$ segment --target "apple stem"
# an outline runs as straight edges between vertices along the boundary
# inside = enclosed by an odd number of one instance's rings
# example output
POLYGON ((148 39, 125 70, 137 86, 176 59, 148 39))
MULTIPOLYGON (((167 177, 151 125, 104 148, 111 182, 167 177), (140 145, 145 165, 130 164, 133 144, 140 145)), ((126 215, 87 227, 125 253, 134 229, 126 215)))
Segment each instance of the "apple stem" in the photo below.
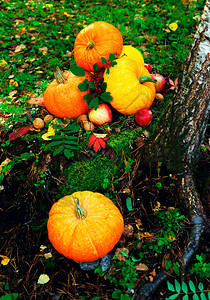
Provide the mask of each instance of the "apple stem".
POLYGON ((140 84, 147 82, 151 82, 155 83, 158 81, 155 79, 153 79, 147 76, 141 76, 143 77, 138 77, 139 83, 142 83, 140 84))

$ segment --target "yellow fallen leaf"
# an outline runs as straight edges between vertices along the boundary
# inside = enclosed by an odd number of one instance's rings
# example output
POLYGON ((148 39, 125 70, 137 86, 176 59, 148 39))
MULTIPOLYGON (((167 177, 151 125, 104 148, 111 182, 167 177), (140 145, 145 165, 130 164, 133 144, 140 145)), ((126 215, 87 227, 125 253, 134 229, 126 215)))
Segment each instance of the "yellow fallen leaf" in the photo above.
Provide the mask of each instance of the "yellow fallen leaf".
POLYGON ((47 247, 48 246, 42 245, 40 247, 40 251, 44 251, 47 247))
POLYGON ((5 67, 7 64, 7 62, 3 59, 1 60, 0 61, 0 67, 5 67))
POLYGON ((142 263, 140 263, 134 267, 136 269, 134 270, 141 271, 146 271, 150 268, 146 267, 148 266, 142 263))
POLYGON ((47 284, 45 283, 49 282, 50 279, 48 275, 46 274, 41 274, 39 277, 38 282, 36 283, 41 284, 47 284))
POLYGON ((50 252, 44 254, 45 259, 49 259, 53 257, 52 253, 50 252))
POLYGON ((18 87, 18 82, 12 79, 11 78, 9 82, 10 86, 13 86, 18 87))
POLYGON ((3 265, 7 265, 9 263, 10 259, 7 257, 3 257, 1 261, 2 266, 3 265))
POLYGON ((51 136, 55 135, 55 129, 50 125, 49 124, 48 131, 44 134, 42 135, 42 139, 46 140, 50 140, 52 139, 48 137, 51 136))
POLYGON ((170 24, 169 25, 170 30, 175 31, 177 30, 178 26, 179 25, 175 22, 174 22, 170 24))
POLYGON ((167 237, 168 239, 172 241, 176 240, 176 238, 170 235, 170 236, 167 237))
MULTIPOLYGON (((0 172, 1 174, 2 170, 3 167, 8 165, 11 161, 11 160, 7 158, 7 159, 4 160, 0 165, 0 172)), ((7 175, 6 172, 5 175, 7 175)))

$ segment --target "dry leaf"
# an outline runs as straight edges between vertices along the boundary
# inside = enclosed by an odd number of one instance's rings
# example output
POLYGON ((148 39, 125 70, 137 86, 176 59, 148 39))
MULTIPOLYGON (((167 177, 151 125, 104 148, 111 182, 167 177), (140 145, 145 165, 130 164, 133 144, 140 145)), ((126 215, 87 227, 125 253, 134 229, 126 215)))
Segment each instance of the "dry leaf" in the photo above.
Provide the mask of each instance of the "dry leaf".
POLYGON ((126 255, 127 253, 128 255, 129 251, 128 249, 123 247, 124 248, 118 248, 116 249, 115 254, 118 259, 118 260, 123 261, 125 261, 127 257, 127 256, 123 254, 123 251, 126 255))
POLYGON ((129 224, 127 224, 127 226, 126 224, 124 228, 123 235, 126 235, 124 236, 129 237, 133 236, 134 230, 133 226, 129 224))
MULTIPOLYGON (((3 167, 8 165, 11 161, 11 160, 7 158, 8 159, 6 159, 1 163, 0 168, 0 172, 1 174, 2 170, 3 167)), ((8 172, 6 172, 5 174, 6 176, 8 172)))
POLYGON ((53 257, 52 253, 50 252, 44 254, 45 259, 49 259, 53 257))
POLYGON ((39 96, 41 97, 35 97, 37 98, 33 97, 27 101, 28 103, 37 105, 41 106, 45 106, 44 103, 43 96, 39 96))
POLYGON ((36 283, 41 284, 47 284, 45 283, 49 282, 50 279, 48 275, 46 274, 41 274, 39 277, 38 282, 36 283))
POLYGON ((148 268, 146 264, 140 263, 134 267, 136 269, 134 270, 141 271, 148 271, 148 268))
POLYGON ((17 53, 18 53, 24 50, 26 47, 24 44, 21 44, 16 47, 14 52, 17 53))

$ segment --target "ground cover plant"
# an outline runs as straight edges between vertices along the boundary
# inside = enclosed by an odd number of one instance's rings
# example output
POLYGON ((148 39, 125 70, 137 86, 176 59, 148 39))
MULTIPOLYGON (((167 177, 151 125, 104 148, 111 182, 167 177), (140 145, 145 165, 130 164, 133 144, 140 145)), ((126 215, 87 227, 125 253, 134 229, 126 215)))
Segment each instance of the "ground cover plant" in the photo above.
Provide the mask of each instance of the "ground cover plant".
MULTIPOLYGON (((177 197, 176 186, 178 174, 169 174, 161 160, 154 166, 144 164, 144 153, 147 149, 148 141, 156 128, 165 108, 172 98, 202 12, 204 1, 120 1, 75 1, 5 1, 0 4, 0 30, 1 34, 0 49, 0 126, 1 130, 0 175, 0 233, 0 299, 131 299, 135 297, 135 289, 147 282, 152 282, 160 271, 172 272, 171 280, 155 295, 156 299, 175 299, 175 292, 179 296, 207 299, 209 278, 208 247, 204 242, 189 270, 184 282, 180 283, 181 270, 177 262, 181 255, 189 234, 190 225, 184 205, 177 197), (58 66, 63 72, 71 70, 80 75, 85 71, 75 67, 74 52, 74 42, 79 32, 87 25, 97 21, 105 21, 115 26, 122 35, 124 44, 131 45, 140 51, 146 64, 152 66, 152 73, 162 74, 166 80, 164 91, 157 95, 151 107, 152 117, 142 125, 138 123, 133 115, 124 115, 112 108, 112 122, 98 125, 89 122, 87 115, 83 118, 70 120, 50 115, 43 102, 43 95, 47 87, 54 77, 54 71, 58 66), (82 270, 77 263, 62 256, 52 247, 47 234, 47 223, 49 211, 53 203, 62 197, 81 190, 87 190, 102 193, 116 204, 123 215, 125 227, 122 237, 111 253, 112 257, 110 268, 104 271, 100 265, 90 271, 82 270)), ((81 92, 90 91, 85 98, 91 109, 102 103, 108 105, 111 100, 104 81, 100 77, 95 66, 92 75, 92 82, 89 78, 80 85, 81 92)), ((202 159, 207 160, 208 136, 207 132, 200 163, 202 170, 202 175, 198 172, 200 191, 206 199, 208 184, 202 159)), ((115 55, 111 53, 108 60, 102 57, 101 62, 107 65, 107 77, 111 75, 115 55)))

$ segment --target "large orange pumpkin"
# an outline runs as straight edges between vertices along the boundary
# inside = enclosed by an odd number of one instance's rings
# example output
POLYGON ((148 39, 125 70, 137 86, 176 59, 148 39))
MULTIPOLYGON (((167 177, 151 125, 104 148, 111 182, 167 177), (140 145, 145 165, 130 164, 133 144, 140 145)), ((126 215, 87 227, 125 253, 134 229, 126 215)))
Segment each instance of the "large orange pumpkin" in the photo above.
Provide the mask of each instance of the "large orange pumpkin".
POLYGON ((61 199, 53 205, 49 213, 49 217, 47 225, 49 239, 56 250, 68 258, 78 262, 87 262, 94 261, 104 256, 111 251, 120 238, 124 229, 124 225, 123 218, 118 208, 113 203, 113 202, 102 194, 89 191, 84 191, 80 192, 76 192, 61 199))
POLYGON ((55 78, 48 86, 44 93, 44 103, 48 111, 52 114, 58 117, 64 117, 69 118, 67 117, 75 118, 84 113, 88 113, 89 107, 84 99, 83 101, 83 96, 89 92, 81 92, 78 87, 78 84, 82 82, 87 78, 86 76, 80 77, 75 75, 69 71, 62 73, 58 67, 55 73, 55 78))
POLYGON ((139 109, 144 108, 150 108, 155 98, 156 92, 154 83, 149 81, 154 81, 148 71, 143 64, 135 60, 129 58, 124 56, 116 60, 117 64, 113 67, 110 68, 109 74, 107 73, 104 74, 104 80, 107 84, 107 88, 106 91, 111 93, 111 95, 113 98, 110 103, 116 110, 123 114, 132 115, 136 113, 139 109))
POLYGON ((80 31, 75 40, 74 47, 74 57, 77 65, 83 68, 88 71, 93 71, 93 65, 98 62, 98 70, 104 66, 101 62, 101 57, 108 59, 110 53, 114 53, 118 58, 122 52, 123 44, 123 40, 122 36, 120 32, 116 27, 109 23, 103 21, 99 21, 91 24, 86 27, 80 31))

